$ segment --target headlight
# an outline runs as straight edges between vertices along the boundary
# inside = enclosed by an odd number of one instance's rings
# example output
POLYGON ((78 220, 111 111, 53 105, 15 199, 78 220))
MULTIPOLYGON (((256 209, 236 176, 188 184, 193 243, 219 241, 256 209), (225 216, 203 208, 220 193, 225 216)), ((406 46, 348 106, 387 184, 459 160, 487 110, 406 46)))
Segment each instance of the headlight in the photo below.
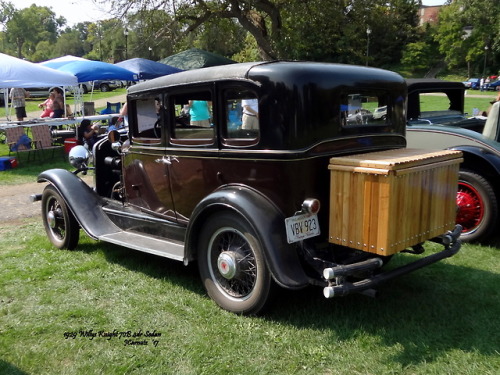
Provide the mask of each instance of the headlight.
POLYGON ((79 145, 74 147, 70 150, 69 157, 69 161, 72 166, 78 169, 79 169, 85 166, 88 162, 90 155, 88 151, 84 146, 79 145))

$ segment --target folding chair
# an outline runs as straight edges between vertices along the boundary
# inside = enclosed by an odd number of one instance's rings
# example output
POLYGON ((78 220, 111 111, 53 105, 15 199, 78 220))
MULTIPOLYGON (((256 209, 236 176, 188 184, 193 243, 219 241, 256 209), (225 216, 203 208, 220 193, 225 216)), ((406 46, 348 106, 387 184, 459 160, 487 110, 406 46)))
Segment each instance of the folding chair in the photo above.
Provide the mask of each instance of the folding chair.
POLYGON ((20 162, 20 154, 26 152, 28 155, 28 162, 31 158, 31 154, 33 153, 36 159, 36 149, 33 148, 34 143, 29 139, 24 131, 24 127, 19 126, 5 128, 6 141, 8 145, 9 151, 9 156, 14 152, 20 162))
MULTIPOLYGON (((106 108, 100 111, 100 113, 101 115, 106 114, 117 114, 119 113, 121 108, 121 104, 120 102, 114 103, 107 102, 107 104, 106 108)), ((107 121, 108 126, 113 125, 113 121, 111 119, 107 121)), ((106 121, 107 120, 102 120, 103 125, 106 121)))
POLYGON ((107 104, 106 108, 100 111, 100 114, 115 114, 119 113, 121 108, 121 104, 120 102, 114 103, 107 102, 107 104))
POLYGON ((31 129, 33 137, 33 141, 35 144, 35 148, 39 150, 52 150, 52 158, 54 157, 55 151, 59 149, 62 150, 64 147, 64 145, 55 144, 54 140, 52 136, 52 133, 48 125, 44 124, 38 125, 32 127, 31 129))

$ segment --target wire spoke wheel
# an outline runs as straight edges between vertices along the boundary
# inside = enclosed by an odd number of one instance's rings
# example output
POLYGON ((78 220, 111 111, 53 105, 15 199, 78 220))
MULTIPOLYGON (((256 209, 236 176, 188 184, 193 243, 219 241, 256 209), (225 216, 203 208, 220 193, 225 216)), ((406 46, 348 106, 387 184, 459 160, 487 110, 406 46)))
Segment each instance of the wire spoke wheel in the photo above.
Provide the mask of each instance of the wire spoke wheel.
POLYGON ((265 263, 261 246, 249 224, 239 216, 231 213, 215 214, 207 220, 207 224, 202 230, 198 250, 200 275, 209 296, 220 306, 229 311, 244 314, 258 314, 267 304, 271 290, 272 279, 265 263))
POLYGON ((69 210, 64 200, 53 186, 49 185, 44 190, 42 197, 42 216, 45 230, 49 239, 54 246, 61 249, 73 249, 77 246, 79 238, 79 226, 73 215, 69 210))
POLYGON ((241 233, 231 228, 222 228, 215 233, 209 246, 210 252, 210 258, 209 265, 210 273, 220 289, 230 297, 244 299, 248 297, 252 292, 255 286, 257 279, 257 271, 255 255, 250 246, 241 233))

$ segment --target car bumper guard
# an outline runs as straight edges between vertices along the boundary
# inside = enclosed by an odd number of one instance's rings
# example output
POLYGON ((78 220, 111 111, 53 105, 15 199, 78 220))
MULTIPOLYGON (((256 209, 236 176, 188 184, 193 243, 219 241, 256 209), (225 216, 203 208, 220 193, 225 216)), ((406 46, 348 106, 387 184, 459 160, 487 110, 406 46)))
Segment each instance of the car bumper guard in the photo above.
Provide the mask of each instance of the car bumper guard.
POLYGON ((382 266, 382 260, 379 258, 374 258, 361 262, 348 265, 341 265, 334 267, 324 269, 323 274, 324 278, 329 281, 329 286, 325 287, 323 291, 325 298, 331 298, 356 293, 369 293, 375 287, 392 279, 414 271, 454 255, 461 249, 461 242, 459 238, 462 228, 460 225, 456 225, 455 229, 443 235, 430 240, 444 245, 444 250, 433 254, 398 268, 361 280, 354 282, 348 282, 345 278, 360 272, 372 271, 382 266))

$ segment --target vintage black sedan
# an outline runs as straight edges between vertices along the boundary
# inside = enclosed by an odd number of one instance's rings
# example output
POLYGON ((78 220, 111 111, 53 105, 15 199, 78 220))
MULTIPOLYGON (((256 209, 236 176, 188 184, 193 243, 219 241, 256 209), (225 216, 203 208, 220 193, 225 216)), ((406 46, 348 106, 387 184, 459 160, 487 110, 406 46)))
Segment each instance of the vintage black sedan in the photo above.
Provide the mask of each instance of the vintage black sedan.
POLYGON ((80 228, 91 238, 181 261, 185 264, 197 262, 202 281, 210 297, 224 309, 240 314, 256 314, 267 306, 276 287, 299 289, 312 285, 321 287, 326 298, 354 293, 373 294, 375 287, 388 280, 454 255, 460 248, 460 227, 455 226, 455 198, 461 152, 451 151, 425 151, 406 148, 405 129, 406 82, 398 74, 380 69, 334 64, 294 62, 263 62, 237 64, 176 73, 129 87, 127 100, 129 128, 127 133, 112 132, 92 147, 93 168, 87 167, 87 150, 77 146, 71 151, 70 160, 79 169, 74 173, 54 168, 41 173, 37 181, 48 183, 41 197, 44 227, 51 242, 61 250, 77 247, 80 228), (388 271, 382 269, 391 257, 402 251, 414 254, 416 259, 403 266, 388 271), (360 121, 350 121, 353 115, 367 113, 384 106, 388 107, 384 119, 363 115, 360 121), (78 177, 78 172, 94 169, 95 183, 92 189, 78 177), (421 258, 428 240, 441 244, 442 250, 421 258))

